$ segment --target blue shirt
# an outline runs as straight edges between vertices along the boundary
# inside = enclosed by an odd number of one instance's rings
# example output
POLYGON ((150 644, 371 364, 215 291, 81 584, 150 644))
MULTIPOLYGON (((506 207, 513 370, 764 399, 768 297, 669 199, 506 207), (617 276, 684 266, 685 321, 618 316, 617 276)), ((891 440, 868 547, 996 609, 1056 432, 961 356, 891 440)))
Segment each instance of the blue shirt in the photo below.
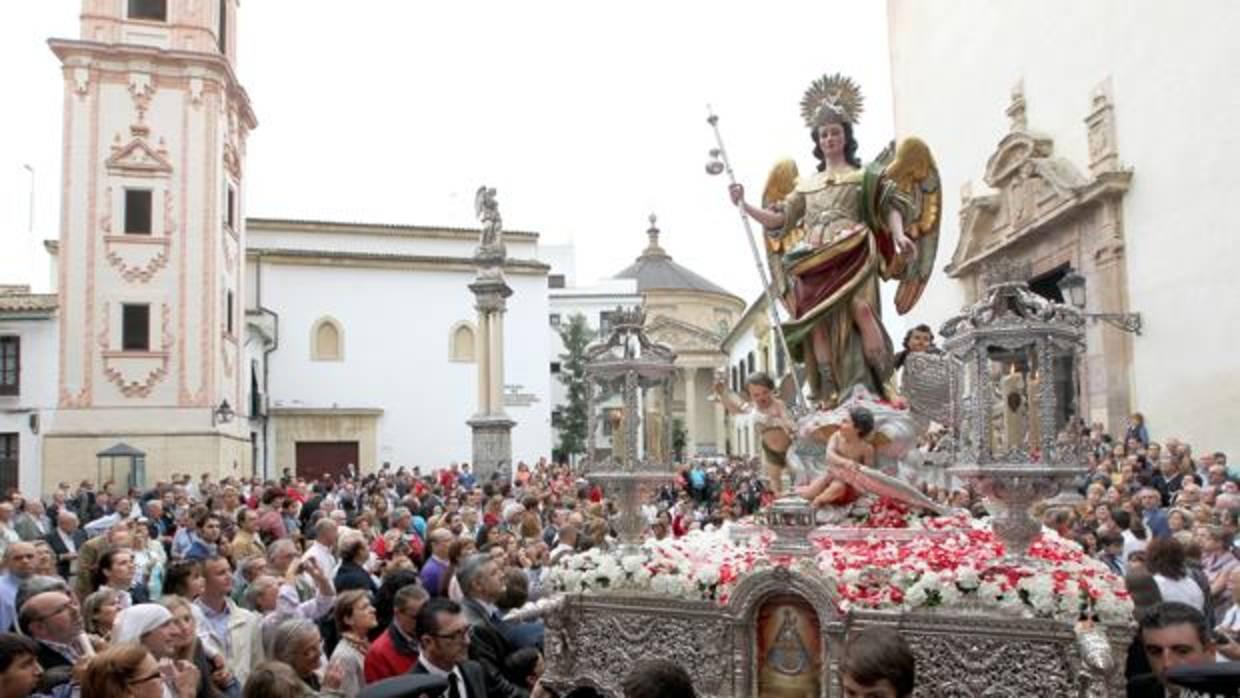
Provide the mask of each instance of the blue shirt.
POLYGON ((11 573, 5 573, 0 579, 0 632, 13 632, 17 614, 15 606, 15 601, 20 581, 11 573))

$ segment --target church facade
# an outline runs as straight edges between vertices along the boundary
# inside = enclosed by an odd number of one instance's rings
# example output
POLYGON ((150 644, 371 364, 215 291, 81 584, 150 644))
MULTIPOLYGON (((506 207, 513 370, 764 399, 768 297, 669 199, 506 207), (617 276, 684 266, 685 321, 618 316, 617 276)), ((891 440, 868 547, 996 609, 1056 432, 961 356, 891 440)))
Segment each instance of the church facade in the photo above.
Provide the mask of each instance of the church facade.
POLYGON ((1230 286, 1237 243, 1227 224, 1225 197, 1238 180, 1230 155, 1240 151, 1240 139, 1233 124, 1240 115, 1240 103, 1222 96, 1238 74, 1231 27, 1240 21, 1240 6, 1219 0, 1195 4, 1191 10, 1163 3, 1104 0, 1082 3, 1023 0, 1000 3, 959 3, 947 9, 910 0, 889 0, 888 10, 897 137, 917 135, 934 148, 945 194, 939 266, 948 276, 934 279, 916 311, 916 321, 947 318, 980 293, 987 267, 1001 260, 1024 268, 1036 292, 1065 301, 1058 282, 1071 273, 1083 280, 1086 312, 1127 316, 1130 331, 1140 315, 1140 335, 1099 319, 1088 324, 1085 355, 1076 372, 1077 414, 1121 435, 1130 412, 1142 412, 1157 438, 1178 437, 1200 449, 1234 451, 1240 444, 1233 427, 1240 398, 1240 371, 1232 355, 1240 298, 1230 286))

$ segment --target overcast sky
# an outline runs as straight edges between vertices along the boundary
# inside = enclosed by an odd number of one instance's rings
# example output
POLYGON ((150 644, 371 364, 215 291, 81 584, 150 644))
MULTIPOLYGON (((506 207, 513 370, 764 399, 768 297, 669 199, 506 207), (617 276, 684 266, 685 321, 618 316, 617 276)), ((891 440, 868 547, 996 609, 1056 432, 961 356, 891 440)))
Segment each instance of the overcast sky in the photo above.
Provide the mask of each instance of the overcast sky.
MULTIPOLYGON (((680 262, 751 301, 760 290, 757 273, 722 177, 706 177, 703 166, 714 139, 705 121, 707 103, 715 107, 737 175, 756 193, 773 161, 792 156, 806 172, 813 164, 810 139, 799 115, 799 99, 809 82, 825 72, 844 72, 862 84, 867 104, 858 133, 863 159, 872 158, 893 135, 885 2, 550 2, 406 2, 371 0, 246 0, 239 11, 239 75, 252 100, 260 125, 249 139, 246 215, 429 225, 473 226, 472 193, 480 183, 495 186, 506 228, 539 231, 545 244, 575 243, 579 283, 615 274, 646 245, 647 214, 658 213, 663 246, 680 262)), ((25 282, 46 289, 49 277, 41 239, 58 237, 62 88, 58 63, 45 44, 47 37, 78 37, 79 0, 24 2, 0 23, 0 64, 5 66, 8 99, 0 136, 0 282, 25 282), (35 169, 34 234, 27 233, 30 176, 23 163, 35 169)))

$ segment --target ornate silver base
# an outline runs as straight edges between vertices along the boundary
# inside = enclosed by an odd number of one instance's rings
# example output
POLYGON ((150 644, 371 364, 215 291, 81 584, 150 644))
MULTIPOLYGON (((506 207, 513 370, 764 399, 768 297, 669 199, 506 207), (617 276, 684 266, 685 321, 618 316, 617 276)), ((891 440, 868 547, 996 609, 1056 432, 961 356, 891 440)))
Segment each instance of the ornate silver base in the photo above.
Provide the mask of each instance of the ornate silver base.
POLYGON ((511 431, 516 422, 504 415, 479 415, 466 420, 472 431, 472 466, 479 483, 487 481, 497 471, 504 473, 510 471, 512 466, 511 431))
POLYGON ((1117 698, 1124 695, 1123 662, 1133 629, 1125 626, 1096 626, 1083 632, 1070 623, 1046 619, 1022 619, 982 613, 859 611, 841 612, 834 588, 781 566, 753 573, 738 585, 726 603, 640 595, 571 595, 543 616, 546 623, 546 671, 543 684, 565 695, 576 689, 590 689, 604 696, 622 696, 620 682, 632 667, 644 658, 661 657, 677 662, 689 672, 699 695, 723 698, 758 697, 767 657, 759 651, 763 611, 797 596, 810 609, 818 624, 818 691, 799 694, 819 698, 840 697, 838 668, 847 635, 858 627, 887 626, 897 630, 910 643, 917 660, 917 696, 1091 696, 1117 698))
POLYGON ((769 554, 773 556, 812 556, 815 552, 813 544, 809 541, 809 535, 816 525, 814 508, 802 497, 795 495, 786 495, 774 501, 765 513, 768 525, 775 534, 775 538, 768 548, 769 554))

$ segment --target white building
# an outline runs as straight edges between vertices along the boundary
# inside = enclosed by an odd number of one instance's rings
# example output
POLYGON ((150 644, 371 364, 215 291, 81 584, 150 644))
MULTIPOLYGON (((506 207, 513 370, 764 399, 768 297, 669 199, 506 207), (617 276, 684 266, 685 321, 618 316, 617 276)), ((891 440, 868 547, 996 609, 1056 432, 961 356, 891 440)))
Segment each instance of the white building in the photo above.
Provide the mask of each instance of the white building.
POLYGON ((40 434, 50 426, 56 404, 57 323, 56 319, 57 299, 55 294, 31 294, 26 286, 0 286, 0 493, 16 486, 27 492, 42 492, 45 485, 41 467, 42 447, 40 434))
MULTIPOLYGON (((250 322, 249 355, 257 395, 252 426, 260 472, 278 475, 285 469, 312 476, 325 471, 343 472, 350 463, 367 472, 389 462, 395 467, 419 465, 426 471, 470 458, 471 432, 465 421, 477 409, 476 313, 468 286, 476 274, 472 256, 480 234, 475 230, 291 220, 250 219, 246 270, 250 322)), ((506 278, 513 291, 504 321, 505 409, 517 423, 512 432, 513 460, 535 460, 550 453, 550 393, 547 282, 547 265, 538 261, 537 234, 506 231, 506 278)))
MULTIPOLYGON (((567 388, 560 379, 562 361, 567 352, 560 334, 562 325, 566 325, 574 315, 583 315, 595 340, 606 338, 599 331, 607 327, 609 315, 619 308, 629 309, 641 305, 642 299, 637 290, 637 280, 630 278, 617 278, 600 280, 590 284, 580 284, 576 274, 572 246, 545 246, 540 249, 540 258, 552 266, 548 276, 549 296, 549 329, 552 423, 555 428, 552 438, 553 447, 558 448, 560 442, 559 413, 567 403, 567 388)), ((601 432, 594 435, 596 448, 610 449, 609 436, 601 432)))
POLYGON ((1189 5, 1148 0, 1027 0, 936 3, 890 0, 888 6, 897 135, 917 135, 931 145, 938 160, 945 196, 940 260, 958 280, 935 278, 916 312, 917 318, 946 318, 977 293, 986 261, 1003 258, 1029 263, 1037 289, 1054 296, 1055 280, 1071 270, 1085 276, 1089 312, 1139 312, 1144 326, 1138 337, 1101 323, 1089 325, 1085 360, 1078 372, 1081 415, 1121 434, 1129 411, 1143 411, 1155 439, 1177 436, 1194 445, 1196 452, 1240 449, 1235 423, 1240 415, 1240 366, 1234 358, 1240 297, 1233 287, 1233 266, 1240 250, 1228 202, 1240 179, 1234 160, 1240 151, 1239 51, 1233 33, 1240 24, 1240 3, 1206 0, 1189 5))

